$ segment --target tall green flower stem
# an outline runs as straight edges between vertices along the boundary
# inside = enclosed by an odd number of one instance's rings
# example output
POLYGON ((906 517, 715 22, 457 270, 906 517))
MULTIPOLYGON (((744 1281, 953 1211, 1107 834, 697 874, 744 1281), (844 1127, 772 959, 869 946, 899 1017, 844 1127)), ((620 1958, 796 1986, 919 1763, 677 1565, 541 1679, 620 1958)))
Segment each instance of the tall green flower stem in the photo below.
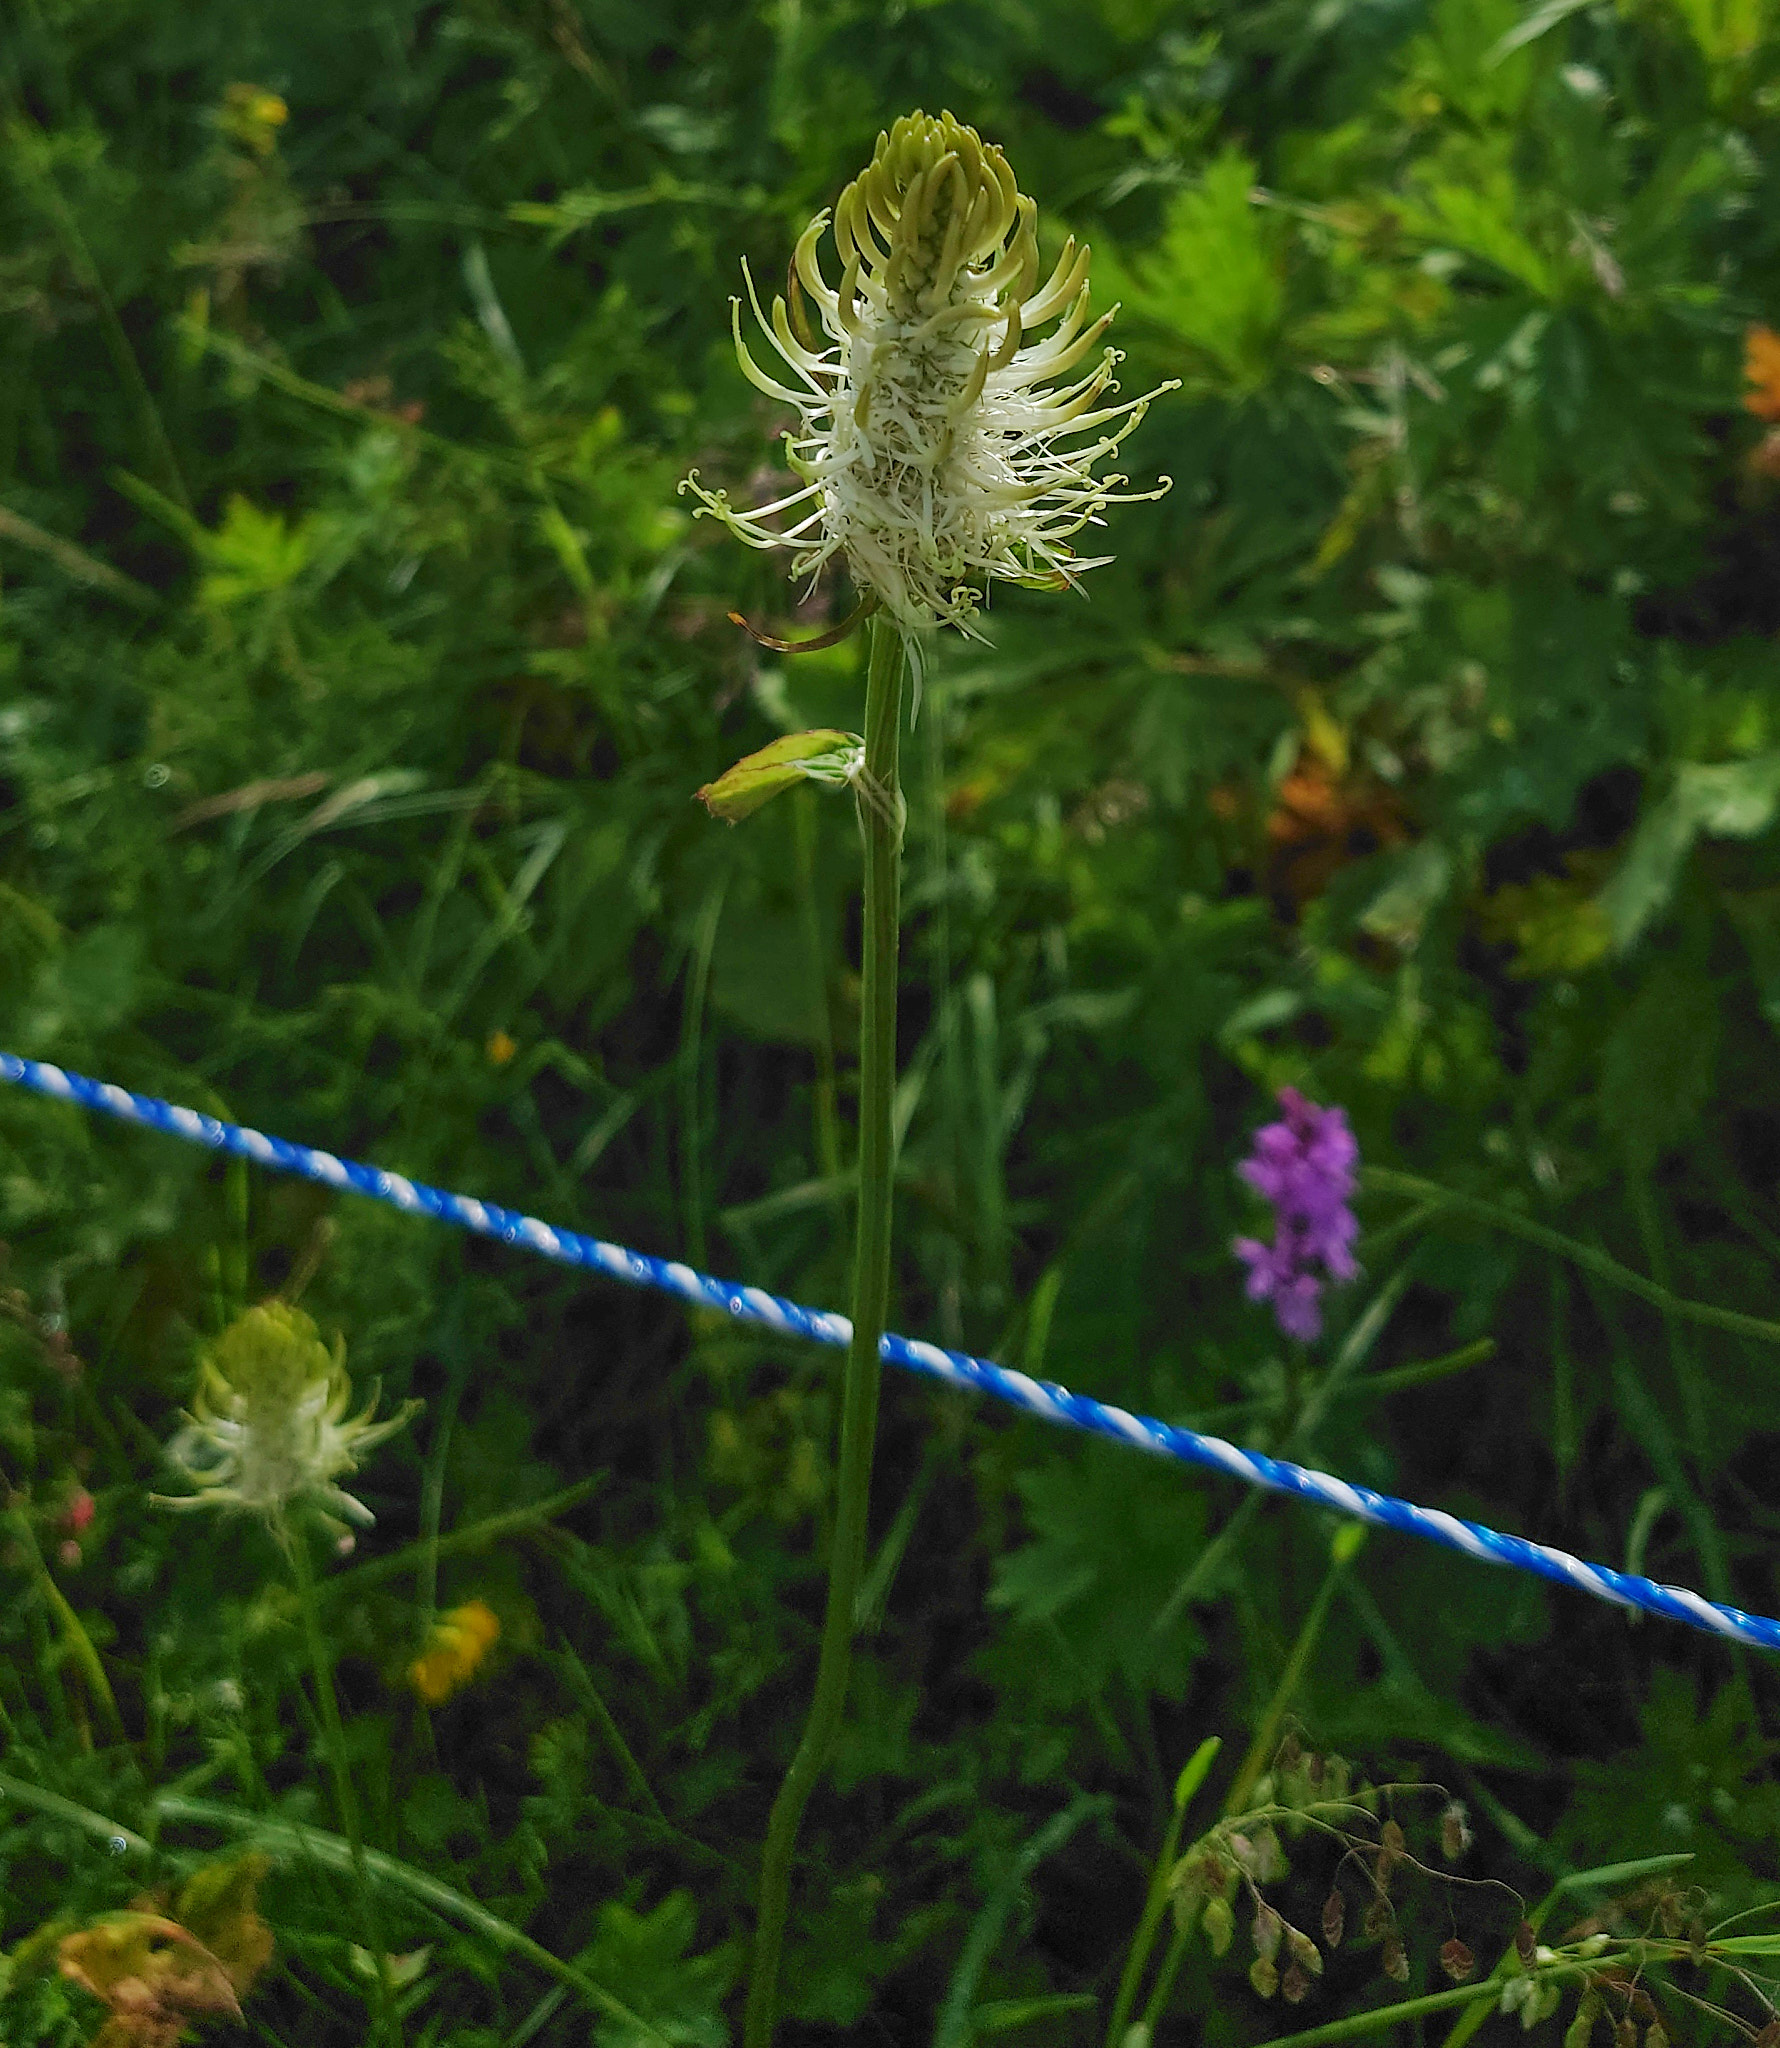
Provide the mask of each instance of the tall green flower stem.
POLYGON ((351 1779, 343 1726, 333 1681, 332 1661, 321 1624, 316 1579, 305 1532, 281 1518, 276 1534, 290 1563, 298 1595, 337 1811, 350 1848, 352 1869, 363 1925, 374 1954, 380 2033, 395 2048, 402 2048, 403 2033, 390 1974, 388 1949, 366 1862, 360 1818, 351 1779))
POLYGON ((863 1577, 880 1374, 880 1343, 887 1315, 890 1274, 901 826, 899 742, 907 650, 899 627, 882 615, 872 618, 859 810, 864 857, 857 1220, 851 1338, 844 1371, 836 1509, 819 1662, 808 1722, 771 1811, 763 1855, 754 1959, 745 2017, 744 2048, 768 2048, 773 2031, 793 1856, 802 1816, 839 1733, 850 1670, 858 1593, 863 1577))

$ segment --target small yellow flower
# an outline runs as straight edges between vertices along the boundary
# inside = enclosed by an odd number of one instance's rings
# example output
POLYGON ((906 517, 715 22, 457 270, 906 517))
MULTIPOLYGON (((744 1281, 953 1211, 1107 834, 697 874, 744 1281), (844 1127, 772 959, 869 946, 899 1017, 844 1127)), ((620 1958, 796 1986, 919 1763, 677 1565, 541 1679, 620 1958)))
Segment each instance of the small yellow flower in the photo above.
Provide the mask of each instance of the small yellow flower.
POLYGON ((376 1394, 357 1416, 347 1416, 353 1394, 340 1339, 330 1350, 305 1312, 275 1299, 247 1310, 226 1329, 203 1358, 190 1412, 165 1452, 169 1462, 198 1491, 188 1496, 154 1496, 161 1505, 184 1508, 212 1505, 247 1509, 277 1524, 293 1504, 306 1499, 320 1506, 326 1526, 343 1533, 342 1517, 368 1527, 375 1517, 336 1481, 356 1469, 364 1454, 403 1427, 422 1404, 413 1400, 382 1422, 373 1421, 376 1394))
POLYGON ((226 87, 218 123, 229 136, 262 156, 270 155, 276 145, 277 131, 288 122, 289 112, 286 102, 275 92, 251 83, 237 82, 226 87))
POLYGON ((485 1055, 491 1065, 497 1068, 503 1067, 510 1062, 518 1050, 517 1043, 505 1029, 498 1028, 489 1034, 485 1044, 485 1055))
POLYGON ((1109 558, 1078 558, 1069 542, 1113 502, 1162 492, 1121 493, 1124 476, 1093 473, 1138 424, 1155 393, 1112 404, 1117 350, 1094 352, 1112 313, 1089 320, 1088 250, 1069 238, 1048 281, 1040 283, 1035 202, 1019 192, 1003 153, 951 116, 912 113, 880 137, 871 165, 844 190, 833 213, 833 241, 843 269, 837 286, 824 275, 817 249, 830 217, 819 213, 795 245, 791 304, 775 298, 769 319, 743 266, 753 313, 792 381, 763 372, 741 338, 739 299, 731 302, 735 344, 743 372, 760 390, 797 410, 801 426, 784 438, 797 489, 746 513, 690 477, 681 485, 736 536, 758 549, 792 549, 791 574, 812 576, 839 554, 859 591, 913 635, 946 623, 968 634, 993 581, 1061 588, 1109 558), (825 346, 809 330, 803 299, 815 307, 825 346), (1025 335, 1055 322, 1054 332, 1027 345, 1025 335))
POLYGON ((471 1680, 501 1632, 499 1617, 481 1599, 472 1599, 439 1618, 429 1632, 423 1653, 409 1664, 407 1674, 410 1685, 424 1704, 436 1708, 471 1680))

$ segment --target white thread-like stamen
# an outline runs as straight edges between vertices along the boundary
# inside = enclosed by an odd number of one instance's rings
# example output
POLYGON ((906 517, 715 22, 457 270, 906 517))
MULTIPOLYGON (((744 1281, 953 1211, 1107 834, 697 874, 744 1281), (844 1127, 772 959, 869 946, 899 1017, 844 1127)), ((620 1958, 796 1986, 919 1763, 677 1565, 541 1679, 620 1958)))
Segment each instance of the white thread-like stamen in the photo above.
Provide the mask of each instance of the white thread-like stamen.
POLYGON ((1048 282, 1040 285, 1034 203, 1021 195, 1001 153, 951 116, 912 114, 881 135, 870 167, 841 194, 832 223, 845 274, 838 292, 822 274, 817 247, 830 218, 819 214, 795 245, 791 286, 813 305, 825 345, 815 350, 798 339, 784 298, 765 311, 744 263, 745 290, 760 334, 795 380, 788 384, 760 367, 742 336, 739 299, 732 301, 732 335, 743 375, 798 415, 799 427, 784 436, 789 471, 801 486, 744 512, 692 475, 680 486, 749 547, 791 550, 790 576, 812 578, 835 556, 908 636, 946 624, 979 639, 973 622, 994 581, 1064 588, 1107 559, 1077 557, 1069 543, 1110 504, 1161 495, 1120 491, 1124 476, 1095 474, 1171 382, 1139 398, 1108 404, 1119 354, 1111 348, 1074 384, 1051 386, 1094 348, 1111 315, 1088 322, 1088 251, 1070 240, 1048 282), (1049 338, 1018 348, 1021 332, 1059 320, 1049 338), (801 516, 788 527, 767 522, 791 509, 801 516))

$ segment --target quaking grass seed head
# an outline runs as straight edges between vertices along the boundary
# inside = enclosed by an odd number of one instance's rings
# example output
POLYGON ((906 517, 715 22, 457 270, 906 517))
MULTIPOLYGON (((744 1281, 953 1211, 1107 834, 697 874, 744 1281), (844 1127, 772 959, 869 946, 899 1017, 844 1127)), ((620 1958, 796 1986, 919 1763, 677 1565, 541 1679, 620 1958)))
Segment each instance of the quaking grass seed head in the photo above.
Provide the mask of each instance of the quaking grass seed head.
POLYGON ((155 1497, 160 1504, 180 1508, 215 1506, 251 1511, 278 1527, 299 1503, 313 1507, 326 1528, 342 1535, 348 1522, 370 1526, 372 1512, 339 1485, 369 1451, 401 1429, 422 1404, 413 1400, 385 1420, 375 1421, 376 1392, 356 1416, 347 1414, 353 1397, 341 1340, 328 1347, 305 1312, 275 1299, 242 1312, 203 1355, 190 1410, 166 1451, 167 1460, 196 1491, 188 1495, 155 1497))
POLYGON ((1131 493, 1122 474, 1097 474, 1167 384, 1134 400, 1115 401, 1117 350, 1098 347, 1112 314, 1089 318, 1089 251, 1071 238, 1041 284, 1034 201, 1020 193, 1003 153, 950 115, 912 113, 881 134, 870 166, 843 191, 831 218, 839 281, 825 273, 819 248, 830 217, 819 213, 796 243, 786 297, 765 312, 744 263, 750 307, 790 379, 762 370, 742 337, 739 299, 731 303, 737 357, 752 384, 797 410, 800 426, 784 437, 796 489, 747 512, 689 476, 682 485, 735 535, 757 549, 790 549, 793 577, 812 577, 839 555, 863 599, 913 636, 945 623, 974 636, 974 620, 994 581, 1060 589, 1110 558, 1077 556, 1071 541, 1113 502, 1158 497, 1169 485, 1131 493))

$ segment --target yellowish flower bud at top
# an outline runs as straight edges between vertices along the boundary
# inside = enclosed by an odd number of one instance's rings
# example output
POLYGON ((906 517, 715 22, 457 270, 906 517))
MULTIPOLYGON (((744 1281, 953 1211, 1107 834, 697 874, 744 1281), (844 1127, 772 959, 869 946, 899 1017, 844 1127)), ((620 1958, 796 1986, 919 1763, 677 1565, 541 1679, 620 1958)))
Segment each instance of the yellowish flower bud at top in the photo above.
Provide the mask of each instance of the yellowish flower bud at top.
POLYGON ((795 382, 762 371, 743 340, 734 301, 734 337, 743 371, 761 391, 797 409, 801 430, 785 435, 789 467, 801 487, 746 513, 690 476, 683 487, 752 547, 792 549, 792 574, 812 576, 839 554, 859 590, 913 636, 945 622, 968 633, 993 581, 1060 588, 1107 558, 1078 558, 1069 542, 1113 501, 1161 494, 1121 492, 1125 477, 1093 472, 1137 424, 1155 393, 1112 404, 1117 351, 1096 348, 1112 314, 1089 320, 1089 251, 1070 238, 1041 286, 1034 202, 1020 193, 1003 153, 950 115, 913 113, 881 135, 871 163, 836 202, 831 235, 842 269, 831 285, 818 252, 829 217, 819 214, 795 245, 790 297, 765 312, 743 267, 760 330, 795 382), (815 308, 826 346, 811 332, 803 300, 815 308))
MULTIPOLYGON (((1035 203, 1020 194, 1003 152, 946 113, 932 120, 918 112, 899 121, 880 141, 870 167, 845 189, 835 211, 834 238, 848 269, 842 289, 864 276, 882 292, 885 311, 909 331, 954 308, 962 323, 984 327, 1020 308, 1036 279, 1035 203)), ((1002 339, 997 353, 1011 356, 1020 333, 1017 324, 1002 339)))

